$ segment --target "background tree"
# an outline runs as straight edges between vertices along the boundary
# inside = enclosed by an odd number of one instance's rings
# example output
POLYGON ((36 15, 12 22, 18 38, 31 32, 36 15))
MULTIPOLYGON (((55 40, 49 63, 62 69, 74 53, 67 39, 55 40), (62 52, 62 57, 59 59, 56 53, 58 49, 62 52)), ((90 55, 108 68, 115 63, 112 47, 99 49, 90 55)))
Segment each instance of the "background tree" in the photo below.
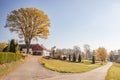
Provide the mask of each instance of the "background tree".
POLYGON ((105 60, 106 60, 107 56, 107 52, 105 48, 100 47, 100 48, 97 49, 96 54, 97 59, 101 61, 101 63, 102 65, 105 60))
POLYGON ((53 46, 51 49, 51 57, 54 58, 55 56, 55 50, 56 46, 53 46))
POLYGON ((115 54, 114 51, 110 51, 109 56, 110 61, 114 61, 115 60, 114 57, 115 54))
POLYGON ((74 52, 73 49, 68 49, 68 52, 71 56, 74 52))
POLYGON ((4 48, 8 46, 7 43, 1 42, 0 43, 0 52, 2 52, 4 48))
POLYGON ((85 53, 83 52, 81 52, 81 55, 82 59, 85 59, 86 57, 85 53))
POLYGON ((73 48, 74 52, 76 55, 81 53, 80 47, 78 46, 74 46, 73 48))
POLYGON ((86 55, 86 59, 90 59, 91 57, 90 49, 90 45, 86 44, 84 46, 84 50, 86 55))
POLYGON ((19 8, 21 9, 11 11, 9 15, 8 13, 7 20, 5 27, 9 27, 12 32, 14 31, 18 33, 20 38, 22 39, 23 38, 26 44, 27 49, 27 53, 29 52, 30 44, 32 39, 36 39, 37 41, 38 37, 46 39, 48 37, 49 33, 49 29, 48 29, 50 25, 50 21, 47 15, 42 11, 38 9, 34 8, 19 8))

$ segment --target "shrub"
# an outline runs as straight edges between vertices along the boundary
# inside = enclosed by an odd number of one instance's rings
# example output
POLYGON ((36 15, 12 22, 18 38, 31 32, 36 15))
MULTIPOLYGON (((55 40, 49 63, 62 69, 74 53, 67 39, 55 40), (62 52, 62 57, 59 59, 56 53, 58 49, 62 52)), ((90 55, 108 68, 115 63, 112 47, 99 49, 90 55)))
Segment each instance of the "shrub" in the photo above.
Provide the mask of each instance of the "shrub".
POLYGON ((21 59, 22 55, 20 53, 16 53, 4 52, 0 52, 0 64, 9 63, 13 61, 17 61, 17 60, 21 59))
POLYGON ((64 56, 63 55, 62 60, 66 60, 67 58, 68 57, 64 56))
POLYGON ((0 42, 0 52, 2 52, 5 47, 9 45, 6 44, 8 43, 0 42))

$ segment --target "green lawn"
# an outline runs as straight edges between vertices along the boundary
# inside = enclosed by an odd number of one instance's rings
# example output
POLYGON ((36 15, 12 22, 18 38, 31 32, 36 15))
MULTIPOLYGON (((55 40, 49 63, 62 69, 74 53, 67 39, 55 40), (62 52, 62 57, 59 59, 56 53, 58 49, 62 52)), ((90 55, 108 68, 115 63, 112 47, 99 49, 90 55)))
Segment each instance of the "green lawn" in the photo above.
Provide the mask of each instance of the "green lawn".
POLYGON ((22 60, 17 60, 19 61, 14 61, 10 63, 7 63, 0 65, 0 77, 7 74, 12 71, 23 63, 25 62, 22 60))
POLYGON ((64 73, 76 73, 80 72, 78 73, 89 71, 93 69, 97 68, 101 66, 99 62, 98 62, 95 64, 91 64, 91 62, 89 60, 85 61, 87 60, 83 61, 81 62, 83 63, 77 63, 65 61, 58 60, 52 59, 48 59, 40 58, 40 60, 39 60, 41 64, 43 64, 45 67, 54 71, 56 71, 64 73))
POLYGON ((106 80, 120 80, 120 64, 116 63, 113 63, 112 67, 108 70, 108 73, 106 77, 106 80))

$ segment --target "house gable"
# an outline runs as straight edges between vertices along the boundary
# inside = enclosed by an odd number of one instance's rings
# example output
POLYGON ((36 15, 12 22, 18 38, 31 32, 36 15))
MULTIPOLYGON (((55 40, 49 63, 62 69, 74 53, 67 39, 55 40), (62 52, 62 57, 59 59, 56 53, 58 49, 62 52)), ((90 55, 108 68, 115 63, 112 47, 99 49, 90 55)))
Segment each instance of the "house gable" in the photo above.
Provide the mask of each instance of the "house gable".
MULTIPOLYGON (((50 50, 49 50, 42 45, 36 44, 31 44, 30 47, 29 53, 37 55, 42 55, 44 56, 47 55, 45 54, 50 55, 49 52, 50 54, 50 50)), ((27 52, 26 45, 24 44, 19 44, 20 48, 21 51, 25 53, 27 52)))

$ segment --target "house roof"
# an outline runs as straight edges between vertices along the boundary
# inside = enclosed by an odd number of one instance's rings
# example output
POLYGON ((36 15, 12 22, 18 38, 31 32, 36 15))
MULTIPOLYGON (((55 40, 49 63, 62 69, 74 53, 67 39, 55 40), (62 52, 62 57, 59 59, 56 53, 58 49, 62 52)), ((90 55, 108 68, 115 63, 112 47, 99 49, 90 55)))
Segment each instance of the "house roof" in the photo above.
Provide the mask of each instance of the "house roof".
MULTIPOLYGON (((45 50, 50 52, 51 51, 47 49, 47 48, 42 45, 36 44, 31 44, 30 47, 30 49, 31 47, 33 51, 40 50, 45 50)), ((19 44, 20 48, 21 51, 23 48, 26 48, 26 45, 24 44, 19 44)))
POLYGON ((37 44, 33 45, 32 49, 33 51, 38 50, 45 50, 41 45, 37 44))

